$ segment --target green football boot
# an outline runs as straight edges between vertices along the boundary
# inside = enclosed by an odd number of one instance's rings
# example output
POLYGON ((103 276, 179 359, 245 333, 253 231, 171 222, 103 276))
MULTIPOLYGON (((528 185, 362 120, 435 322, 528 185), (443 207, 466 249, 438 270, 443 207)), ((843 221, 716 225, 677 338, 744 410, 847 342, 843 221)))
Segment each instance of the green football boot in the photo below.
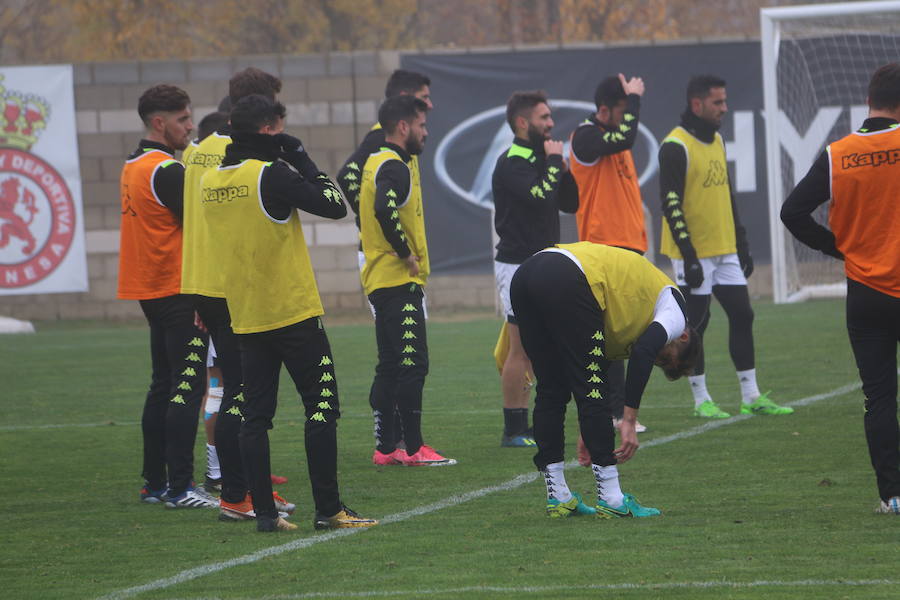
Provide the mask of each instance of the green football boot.
POLYGON ((701 404, 695 407, 694 412, 694 416, 698 417, 714 419, 725 419, 730 417, 731 415, 718 407, 714 401, 710 400, 706 400, 701 404))
POLYGON ((596 515, 596 510, 584 504, 580 495, 573 492, 573 497, 568 501, 563 503, 555 498, 548 499, 546 506, 547 515, 551 518, 556 518, 577 516, 590 515, 596 515))
POLYGON ((596 513, 599 518, 622 518, 626 517, 639 518, 658 516, 661 515, 661 511, 655 508, 647 507, 640 505, 636 499, 630 494, 624 494, 623 505, 617 508, 612 507, 602 500, 598 500, 596 508, 596 513))
POLYGON ((741 414, 774 415, 784 415, 793 413, 794 409, 790 407, 777 405, 768 397, 769 391, 761 395, 751 404, 742 403, 741 408, 741 414))

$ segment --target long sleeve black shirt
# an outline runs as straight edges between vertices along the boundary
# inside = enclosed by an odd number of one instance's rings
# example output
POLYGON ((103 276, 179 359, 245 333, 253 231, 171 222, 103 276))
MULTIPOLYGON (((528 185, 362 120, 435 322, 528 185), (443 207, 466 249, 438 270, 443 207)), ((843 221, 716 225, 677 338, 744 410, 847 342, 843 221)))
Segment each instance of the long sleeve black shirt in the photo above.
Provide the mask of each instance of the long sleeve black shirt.
POLYGON ((560 239, 559 211, 574 213, 578 207, 578 191, 576 182, 570 171, 563 169, 563 160, 561 155, 545 156, 542 143, 538 148, 522 138, 515 138, 512 152, 503 153, 498 159, 492 176, 492 186, 495 209, 495 227, 500 240, 497 246, 496 261, 506 263, 519 264, 538 251, 558 243, 560 239), (517 146, 525 151, 515 152, 517 146))
MULTIPOLYGON (((156 169, 151 182, 152 191, 162 204, 174 214, 179 221, 183 221, 183 196, 185 167, 181 162, 176 160, 160 168, 156 169)), ((141 138, 138 148, 128 157, 129 161, 150 150, 160 150, 170 155, 174 155, 173 149, 161 143, 141 138)))
MULTIPOLYGON (((810 247, 837 258, 843 258, 836 246, 834 234, 828 229, 814 220, 812 214, 818 206, 828 201, 831 197, 830 165, 827 152, 823 151, 813 164, 808 172, 792 191, 782 206, 780 216, 786 228, 800 241, 810 247)), ((894 119, 879 117, 866 119, 860 129, 861 133, 884 130, 897 123, 894 119)))
POLYGON ((640 106, 640 97, 636 94, 628 94, 622 122, 619 126, 607 126, 599 122, 594 114, 588 117, 587 122, 578 127, 574 133, 571 146, 573 154, 581 163, 590 164, 602 157, 618 153, 632 148, 637 138, 640 106))
POLYGON ((248 158, 274 162, 262 174, 259 193, 264 210, 274 219, 283 220, 289 216, 291 210, 297 209, 330 219, 340 219, 347 215, 347 209, 339 190, 324 173, 317 170, 305 151, 284 152, 275 136, 260 134, 232 133, 232 142, 226 148, 222 166, 235 165, 248 158), (313 179, 304 176, 300 171, 308 173, 318 172, 313 179))
MULTIPOLYGON (((632 347, 629 358, 625 384, 625 405, 634 408, 639 408, 640 402, 647 383, 649 379, 658 354, 668 342, 668 333, 663 325, 657 321, 653 321, 636 341, 632 347)), ((674 288, 669 288, 682 313, 687 325, 688 321, 686 303, 680 291, 674 288)))
MULTIPOLYGON (((675 224, 678 220, 672 214, 677 210, 683 213, 684 194, 688 161, 686 150, 681 144, 674 142, 664 142, 660 147, 658 155, 660 172, 660 195, 665 222, 670 229, 674 241, 685 259, 696 259, 696 252, 690 239, 690 222, 684 230, 675 230, 675 224), (688 237, 682 239, 681 232, 687 233, 688 237)), ((693 114, 689 109, 682 114, 680 125, 698 140, 708 144, 713 142, 718 128, 693 114)), ((733 187, 731 193, 732 212, 738 253, 749 252, 745 231, 739 219, 733 187)))
POLYGON ((359 196, 361 187, 362 171, 369 156, 379 150, 385 143, 385 133, 383 129, 379 128, 369 131, 359 146, 345 162, 338 172, 337 181, 351 209, 356 216, 356 224, 359 229, 359 196))
POLYGON ((411 155, 404 149, 394 143, 384 142, 380 147, 389 149, 394 151, 400 156, 400 160, 389 160, 383 163, 379 169, 375 181, 375 188, 374 213, 385 238, 400 258, 405 259, 411 254, 406 235, 402 228, 397 209, 405 204, 410 193, 411 181, 409 164, 412 159, 411 155))

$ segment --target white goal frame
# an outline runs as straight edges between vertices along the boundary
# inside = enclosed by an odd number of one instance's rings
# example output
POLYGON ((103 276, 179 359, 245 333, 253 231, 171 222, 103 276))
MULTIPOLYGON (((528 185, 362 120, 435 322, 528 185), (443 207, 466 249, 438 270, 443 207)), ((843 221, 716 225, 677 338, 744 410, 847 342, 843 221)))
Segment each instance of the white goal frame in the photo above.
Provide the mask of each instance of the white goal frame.
MULTIPOLYGON (((766 156, 774 302, 779 303, 798 302, 817 297, 832 297, 846 295, 846 283, 809 285, 796 292, 790 293, 788 289, 785 238, 783 226, 780 220, 780 211, 784 200, 779 133, 777 73, 778 52, 780 41, 780 24, 786 21, 802 20, 807 18, 892 12, 900 12, 900 0, 851 2, 770 8, 760 9, 762 68, 764 91, 764 114, 766 137, 766 156)), ((804 172, 811 165, 799 165, 804 172)))

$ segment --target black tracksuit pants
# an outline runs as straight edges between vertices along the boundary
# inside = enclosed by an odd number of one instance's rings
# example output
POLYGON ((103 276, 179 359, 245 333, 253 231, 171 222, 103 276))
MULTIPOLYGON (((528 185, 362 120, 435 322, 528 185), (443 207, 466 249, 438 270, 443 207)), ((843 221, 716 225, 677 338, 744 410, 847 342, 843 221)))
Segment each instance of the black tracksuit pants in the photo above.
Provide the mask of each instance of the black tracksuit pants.
POLYGON ((847 329, 865 394, 865 409, 864 424, 871 462, 875 472, 879 494, 883 501, 900 494, 900 429, 897 412, 897 351, 900 340, 900 298, 884 294, 856 281, 848 279, 846 306, 847 329))
POLYGON ((234 503, 240 502, 245 498, 247 490, 239 443, 243 401, 242 388, 243 381, 239 343, 237 335, 233 332, 226 299, 194 295, 196 310, 207 329, 216 349, 217 365, 222 370, 223 388, 223 396, 215 427, 215 444, 220 463, 222 482, 222 500, 234 503))
POLYGON ((273 427, 272 421, 276 412, 280 371, 283 363, 292 379, 305 409, 305 446, 309 475, 316 512, 326 516, 336 515, 341 509, 337 477, 337 421, 340 415, 337 385, 329 341, 320 319, 315 317, 275 330, 249 334, 238 334, 243 372, 244 393, 243 420, 239 437, 246 477, 257 516, 277 518, 272 491, 268 430, 273 427))
POLYGON ((151 490, 169 488, 169 495, 173 497, 181 494, 192 485, 193 471, 193 452, 206 378, 207 335, 195 327, 193 302, 189 296, 179 294, 162 298, 139 301, 149 325, 152 373, 150 387, 146 397, 142 418, 143 448, 143 476, 151 490))
POLYGON ((376 290, 367 296, 375 309, 376 339, 378 350, 378 361, 370 395, 370 403, 374 412, 376 448, 382 453, 394 452, 396 438, 394 412, 398 411, 408 454, 413 455, 423 445, 421 429, 422 393, 429 365, 425 321, 423 309, 423 287, 413 283, 376 290))
POLYGON ((564 460, 564 424, 567 404, 574 394, 582 437, 595 465, 605 466, 617 464, 613 454, 615 437, 612 421, 612 409, 606 381, 610 362, 605 356, 604 315, 591 291, 585 275, 571 259, 559 253, 541 252, 526 260, 515 273, 511 285, 511 302, 518 321, 523 346, 532 363, 537 382, 533 421, 534 437, 538 447, 534 462, 539 469, 564 460))

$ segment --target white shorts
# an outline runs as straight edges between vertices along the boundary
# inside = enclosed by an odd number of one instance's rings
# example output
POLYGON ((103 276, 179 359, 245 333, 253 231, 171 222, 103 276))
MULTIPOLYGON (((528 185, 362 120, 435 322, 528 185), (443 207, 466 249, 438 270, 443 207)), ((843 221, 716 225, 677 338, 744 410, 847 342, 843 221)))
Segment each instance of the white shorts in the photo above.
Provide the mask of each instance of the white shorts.
POLYGON ((513 276, 520 265, 494 261, 494 269, 496 285, 501 303, 503 314, 508 322, 512 323, 516 323, 514 313, 511 306, 510 293, 510 286, 513 276))
MULTIPOLYGON (((361 274, 365 264, 365 255, 363 251, 359 249, 358 254, 358 267, 361 274)), ((375 317, 375 310, 373 305, 367 300, 367 302, 371 313, 374 319, 375 317)))
POLYGON ((207 356, 206 365, 209 368, 215 366, 215 361, 217 354, 213 342, 212 338, 210 336, 209 341, 208 352, 207 356))
MULTIPOLYGON (((690 289, 690 295, 711 295, 713 285, 747 285, 747 281, 741 268, 737 254, 734 253, 698 259, 703 270, 704 280, 700 287, 690 289)), ((687 286, 684 276, 684 260, 672 258, 671 260, 677 285, 681 287, 687 286)))

